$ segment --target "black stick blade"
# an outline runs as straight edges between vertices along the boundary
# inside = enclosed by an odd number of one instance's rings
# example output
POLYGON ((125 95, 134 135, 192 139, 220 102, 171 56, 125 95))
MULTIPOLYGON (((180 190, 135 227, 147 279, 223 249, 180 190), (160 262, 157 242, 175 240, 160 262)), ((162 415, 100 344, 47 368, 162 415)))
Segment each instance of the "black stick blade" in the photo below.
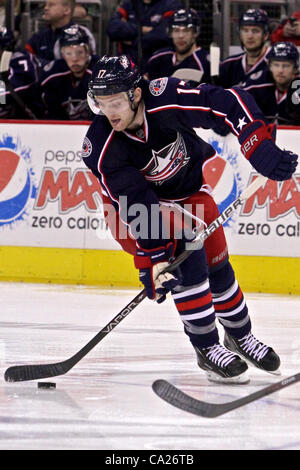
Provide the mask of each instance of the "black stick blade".
POLYGON ((210 417, 212 418, 218 416, 218 409, 216 414, 213 403, 212 406, 208 403, 197 400, 189 396, 165 380, 160 379, 153 382, 152 387, 153 391, 161 398, 168 403, 178 408, 190 413, 195 414, 202 417, 210 417))
POLYGON ((193 414, 204 417, 213 418, 220 416, 228 412, 244 406, 248 404, 300 381, 300 372, 294 375, 263 388, 253 393, 233 401, 221 404, 204 402, 193 398, 183 392, 167 381, 165 380, 156 380, 152 385, 154 392, 161 398, 173 406, 193 414))
POLYGON ((66 367, 64 363, 54 363, 52 364, 47 364, 25 365, 13 366, 8 368, 5 372, 4 377, 6 382, 16 382, 27 381, 46 378, 52 377, 65 374, 69 369, 71 367, 66 367))

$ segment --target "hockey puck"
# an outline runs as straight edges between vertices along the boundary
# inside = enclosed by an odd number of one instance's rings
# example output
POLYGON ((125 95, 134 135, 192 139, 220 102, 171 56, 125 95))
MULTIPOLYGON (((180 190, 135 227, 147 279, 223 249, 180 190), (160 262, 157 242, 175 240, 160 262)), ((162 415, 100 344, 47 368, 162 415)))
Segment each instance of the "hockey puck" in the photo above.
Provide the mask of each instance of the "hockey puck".
POLYGON ((48 382, 38 382, 38 388, 45 389, 52 389, 56 388, 56 383, 48 382))

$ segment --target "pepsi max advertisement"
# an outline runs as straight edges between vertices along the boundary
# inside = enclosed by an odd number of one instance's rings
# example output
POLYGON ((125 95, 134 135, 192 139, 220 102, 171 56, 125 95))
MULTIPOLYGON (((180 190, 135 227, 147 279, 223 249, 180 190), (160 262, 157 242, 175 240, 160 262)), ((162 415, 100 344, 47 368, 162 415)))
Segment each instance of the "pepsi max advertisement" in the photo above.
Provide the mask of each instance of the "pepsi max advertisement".
POLYGON ((88 125, 52 124, 15 124, 6 123, 1 125, 0 142, 0 244, 4 246, 16 246, 117 249, 117 244, 112 238, 105 225, 100 195, 101 191, 98 180, 83 163, 81 153, 82 144, 88 125))
MULTIPOLYGON (((300 168, 299 163, 296 172, 291 180, 279 182, 269 179, 254 195, 247 199, 239 212, 234 214, 225 226, 226 235, 231 253, 238 255, 277 256, 296 257, 300 256, 300 168)), ((237 139, 232 135, 221 137, 209 130, 197 130, 198 135, 211 144, 217 152, 217 157, 207 162, 204 171, 205 180, 209 184, 220 211, 224 210, 241 192, 248 185, 256 178, 257 174, 251 165, 242 155, 237 139)), ((299 153, 297 142, 299 137, 299 128, 278 128, 276 142, 278 146, 299 153)))
MULTIPOLYGON (((81 152, 82 145, 88 126, 82 123, 71 124, 62 124, 34 123, 2 123, 0 134, 0 245, 5 246, 25 246, 98 249, 120 249, 119 245, 113 240, 104 222, 100 185, 97 179, 83 163, 81 152)), ((225 230, 230 252, 239 255, 273 255, 276 246, 276 256, 300 256, 300 165, 290 181, 278 182, 270 180, 251 197, 244 204, 226 223, 225 230)), ((209 130, 199 129, 196 133, 214 147, 217 152, 216 156, 206 162, 204 169, 205 189, 212 192, 221 213, 258 175, 240 152, 238 142, 235 136, 221 137, 209 130)), ((297 129, 278 129, 277 145, 297 153, 297 129)))

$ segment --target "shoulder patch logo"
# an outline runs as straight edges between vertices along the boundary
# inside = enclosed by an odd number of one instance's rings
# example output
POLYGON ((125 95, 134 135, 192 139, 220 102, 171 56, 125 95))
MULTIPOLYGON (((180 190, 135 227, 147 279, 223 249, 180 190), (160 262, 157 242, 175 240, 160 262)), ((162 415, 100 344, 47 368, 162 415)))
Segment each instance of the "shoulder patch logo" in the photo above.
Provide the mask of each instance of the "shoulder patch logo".
POLYGON ((92 152, 92 145, 90 140, 86 137, 85 137, 83 142, 82 151, 82 158, 87 158, 92 152))
POLYGON ((161 78, 153 80, 150 82, 149 87, 150 93, 155 96, 157 96, 161 95, 164 91, 166 87, 168 80, 167 76, 163 78, 161 78))

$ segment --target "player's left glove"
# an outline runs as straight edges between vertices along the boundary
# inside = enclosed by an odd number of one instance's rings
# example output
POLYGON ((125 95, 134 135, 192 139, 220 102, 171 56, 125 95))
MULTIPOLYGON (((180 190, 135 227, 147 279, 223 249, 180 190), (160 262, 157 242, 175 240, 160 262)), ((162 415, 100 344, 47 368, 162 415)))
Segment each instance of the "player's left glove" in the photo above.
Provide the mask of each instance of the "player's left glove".
POLYGON ((147 250, 137 249, 137 251, 134 259, 135 263, 135 267, 139 269, 139 277, 146 289, 148 298, 155 299, 158 303, 162 303, 166 298, 167 293, 179 284, 179 280, 178 275, 169 273, 160 274, 169 264, 169 260, 173 258, 175 250, 175 244, 171 241, 167 246, 151 250, 147 250))
POLYGON ((280 181, 290 179, 296 169, 299 156, 290 151, 282 150, 273 142, 275 129, 273 125, 267 125, 262 121, 255 121, 248 124, 241 133, 238 138, 241 145, 241 150, 245 157, 259 173, 271 179, 280 181))

